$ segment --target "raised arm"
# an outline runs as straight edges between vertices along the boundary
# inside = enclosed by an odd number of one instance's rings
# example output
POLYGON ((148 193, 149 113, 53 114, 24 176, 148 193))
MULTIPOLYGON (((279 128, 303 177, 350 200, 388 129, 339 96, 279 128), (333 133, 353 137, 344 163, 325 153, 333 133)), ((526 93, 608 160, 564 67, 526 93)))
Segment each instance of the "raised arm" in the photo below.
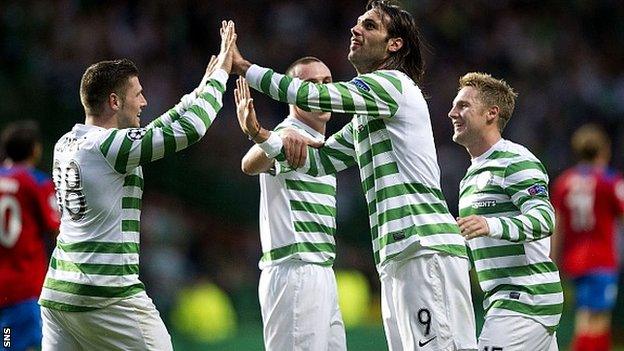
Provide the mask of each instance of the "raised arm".
POLYGON ((125 173, 142 164, 162 158, 185 148, 201 139, 216 117, 222 106, 222 97, 231 67, 231 50, 236 39, 236 35, 233 22, 223 21, 221 29, 221 49, 216 61, 214 71, 209 73, 210 65, 207 69, 208 77, 205 84, 201 85, 194 92, 183 97, 180 103, 153 122, 146 128, 113 129, 101 141, 99 149, 111 165, 117 172, 125 173))

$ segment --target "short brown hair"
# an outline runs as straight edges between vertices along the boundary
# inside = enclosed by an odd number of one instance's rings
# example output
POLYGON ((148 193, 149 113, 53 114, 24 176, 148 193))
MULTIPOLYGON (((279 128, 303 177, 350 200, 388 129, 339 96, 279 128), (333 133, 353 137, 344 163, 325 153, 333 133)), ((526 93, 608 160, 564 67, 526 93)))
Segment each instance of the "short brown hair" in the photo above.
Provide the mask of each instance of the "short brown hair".
POLYGON ((604 130, 596 124, 585 124, 575 131, 572 137, 571 142, 572 149, 576 156, 582 161, 594 161, 599 156, 605 152, 610 150, 610 139, 604 130))
POLYGON ((466 74, 459 79, 459 90, 468 86, 476 88, 483 103, 487 106, 499 106, 499 115, 498 128, 501 133, 511 117, 515 106, 515 100, 518 95, 507 82, 501 79, 497 79, 486 73, 476 72, 471 72, 466 74))
POLYGON ((308 64, 314 62, 318 62, 323 63, 321 60, 313 56, 307 56, 296 60, 288 67, 286 71, 286 75, 291 76, 293 76, 294 71, 297 66, 302 65, 308 64))
POLYGON ((103 112, 103 107, 108 98, 111 93, 115 93, 123 98, 127 84, 130 78, 138 75, 138 70, 135 64, 129 59, 118 59, 120 60, 102 61, 91 65, 85 72, 82 77, 80 87, 80 98, 87 114, 98 116, 103 112))
POLYGON ((40 129, 38 123, 32 120, 25 120, 9 123, 0 135, 0 159, 7 158, 15 162, 21 162, 28 159, 34 154, 35 146, 41 142, 40 129))

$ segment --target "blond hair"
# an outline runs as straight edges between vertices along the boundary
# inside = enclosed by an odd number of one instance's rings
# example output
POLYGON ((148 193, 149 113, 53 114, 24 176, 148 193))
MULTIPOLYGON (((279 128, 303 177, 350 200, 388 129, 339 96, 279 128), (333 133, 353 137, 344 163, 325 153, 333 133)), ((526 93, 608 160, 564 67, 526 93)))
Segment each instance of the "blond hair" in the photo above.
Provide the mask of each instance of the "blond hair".
POLYGON ((486 73, 476 72, 471 72, 466 74, 459 79, 459 90, 465 87, 472 87, 476 88, 483 103, 488 107, 495 106, 499 106, 499 113, 498 128, 501 133, 511 117, 515 106, 515 100, 518 95, 511 87, 508 83, 501 79, 497 79, 486 73))
POLYGON ((610 150, 610 141, 608 136, 602 128, 594 124, 588 124, 584 125, 574 132, 571 141, 571 145, 574 152, 579 159, 583 161, 593 161, 598 157, 610 150))

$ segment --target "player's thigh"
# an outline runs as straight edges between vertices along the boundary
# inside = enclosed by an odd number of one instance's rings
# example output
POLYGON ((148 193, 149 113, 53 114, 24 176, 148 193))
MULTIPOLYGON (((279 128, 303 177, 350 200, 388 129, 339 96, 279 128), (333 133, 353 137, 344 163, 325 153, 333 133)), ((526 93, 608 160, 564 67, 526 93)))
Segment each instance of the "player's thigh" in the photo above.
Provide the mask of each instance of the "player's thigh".
POLYGON ((542 351, 554 351, 558 350, 555 334, 551 334, 543 325, 534 320, 520 316, 491 316, 486 318, 478 343, 479 350, 496 351, 523 351, 527 350, 542 351))
POLYGON ((41 314, 43 325, 42 329, 43 333, 42 346, 42 351, 78 351, 82 350, 79 343, 73 335, 65 317, 63 316, 66 312, 59 311, 42 307, 41 310, 41 314))
POLYGON ((413 349, 417 348, 436 350, 472 350, 476 348, 475 325, 471 299, 468 271, 468 263, 466 259, 444 254, 429 254, 419 256, 396 265, 394 276, 395 289, 393 297, 396 301, 395 308, 398 313, 399 327, 404 348, 413 349))
POLYGON ((389 351, 402 351, 402 346, 396 309, 396 300, 394 297, 394 280, 385 269, 380 272, 381 292, 381 309, 384 331, 389 351))
POLYGON ((80 344, 84 349, 131 350, 149 350, 168 351, 173 350, 170 337, 162 320, 152 301, 145 293, 141 292, 129 298, 118 301, 102 309, 85 312, 69 312, 65 315, 71 323, 73 333, 80 344))

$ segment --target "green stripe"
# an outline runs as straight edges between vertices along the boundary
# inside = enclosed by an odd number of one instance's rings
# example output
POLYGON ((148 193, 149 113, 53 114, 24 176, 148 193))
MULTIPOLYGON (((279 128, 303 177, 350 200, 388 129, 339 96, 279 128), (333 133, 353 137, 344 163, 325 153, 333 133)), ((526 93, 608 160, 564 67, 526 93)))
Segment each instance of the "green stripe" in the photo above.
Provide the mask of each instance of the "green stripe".
POLYGON ((519 241, 524 241, 526 238, 525 230, 524 227, 525 227, 524 222, 517 218, 513 218, 503 219, 504 218, 500 219, 503 221, 508 220, 517 228, 518 234, 518 238, 510 241, 516 242, 519 241))
POLYGON ((164 142, 164 156, 170 155, 176 151, 176 142, 172 126, 168 125, 164 127, 163 126, 162 130, 164 142))
POLYGON ((333 137, 336 141, 337 142, 346 148, 350 150, 354 150, 354 146, 353 143, 347 141, 347 140, 344 136, 344 134, 351 135, 353 135, 353 130, 352 123, 349 123, 341 130, 333 135, 333 137))
MULTIPOLYGON (((319 173, 315 155, 320 152, 313 148, 309 147, 307 147, 308 155, 308 159, 310 160, 309 165, 309 169, 307 173, 308 174, 316 177, 319 173)), ((285 160, 281 161, 284 162, 285 160)))
POLYGON ((501 220, 498 221, 501 223, 503 232, 501 239, 509 241, 510 239, 510 231, 509 227, 505 221, 501 220))
POLYGON ((314 86, 317 90, 318 88, 319 96, 319 108, 324 111, 332 111, 331 97, 327 86, 323 84, 315 84, 314 86))
POLYGON ((382 72, 376 71, 377 72, 373 72, 373 74, 384 78, 387 80, 401 93, 403 92, 402 85, 400 80, 388 74, 382 72))
MULTIPOLYGON (((270 90, 271 80, 274 73, 274 71, 269 69, 265 73, 261 79, 260 85, 259 87, 262 92, 270 96, 270 90)), ((281 101, 284 102, 286 101, 281 101)))
POLYGON ((57 242, 57 247, 64 252, 85 252, 108 253, 124 253, 129 254, 134 253, 139 254, 139 243, 125 242, 120 243, 114 242, 84 242, 68 244, 57 242))
MULTIPOLYGON (((188 120, 186 119, 180 119, 178 122, 181 126, 185 133, 187 140, 187 145, 190 145, 196 142, 200 139, 200 136, 194 125, 188 120)), ((206 116, 207 117, 206 111, 202 109, 200 109, 206 116)))
MULTIPOLYGON (((215 98, 212 94, 208 93, 205 93, 200 95, 200 97, 209 103, 215 112, 216 113, 218 113, 222 107, 222 103, 215 98)), ((206 121, 204 121, 206 128, 209 128, 212 122, 211 118, 209 116, 206 121)))
POLYGON ((114 286, 112 287, 81 284, 57 280, 47 277, 43 286, 52 290, 78 295, 109 298, 122 298, 132 296, 146 289, 142 283, 126 286, 114 286))
POLYGON ((362 186, 365 194, 374 187, 374 182, 375 180, 388 175, 395 174, 399 173, 398 166, 396 162, 392 162, 374 168, 372 174, 368 177, 362 182, 362 186))
POLYGON ((360 155, 359 159, 360 169, 372 162, 373 156, 378 155, 385 152, 392 151, 393 149, 392 145, 391 140, 387 139, 376 143, 371 145, 370 150, 360 155))
POLYGON ((140 164, 144 164, 148 163, 152 161, 153 151, 152 140, 153 142, 153 132, 154 132, 153 128, 148 130, 144 137, 141 140, 141 149, 140 164))
POLYGON ((122 200, 122 209, 141 209, 141 202, 142 202, 141 198, 129 197, 123 197, 122 200))
POLYGON ((140 221, 138 220, 122 220, 122 231, 129 232, 139 232, 140 230, 140 221))
POLYGON ((327 148, 325 147, 318 151, 319 158, 325 174, 333 174, 337 173, 336 169, 333 164, 329 157, 329 155, 325 152, 324 152, 327 148))
POLYGON ((560 315, 563 310, 563 303, 555 304, 535 305, 531 305, 523 303, 518 301, 508 300, 498 300, 492 303, 488 309, 494 308, 508 310, 513 311, 527 315, 534 316, 553 316, 560 315))
MULTIPOLYGON (((398 104, 392 97, 383 87, 380 83, 370 76, 363 76, 360 78, 370 86, 372 91, 383 101, 388 105, 390 116, 394 116, 398 109, 398 104)), ((376 114, 379 115, 379 113, 376 114)))
POLYGON ((490 291, 485 294, 484 299, 486 299, 500 291, 517 291, 524 292, 531 295, 540 295, 549 294, 562 293, 562 286, 560 282, 554 282, 550 283, 545 283, 530 285, 521 285, 503 284, 497 285, 494 289, 490 291))
POLYGON ((479 282, 482 282, 494 279, 499 279, 513 277, 529 276, 535 274, 541 274, 553 272, 557 272, 558 270, 554 263, 550 262, 541 262, 543 263, 538 263, 521 266, 512 267, 496 268, 482 270, 477 272, 479 282))
POLYGON ((338 84, 334 84, 334 85, 340 94, 341 98, 343 111, 346 113, 355 113, 355 106, 354 101, 349 90, 345 85, 345 83, 336 83, 338 84))
POLYGON ((519 154, 505 151, 498 151, 498 150, 493 152, 486 158, 489 159, 493 159, 491 160, 506 158, 512 158, 521 156, 519 154))
POLYGON ((309 94, 310 84, 309 82, 303 82, 302 84, 297 91, 296 100, 296 105, 306 111, 310 111, 311 110, 309 106, 308 98, 309 94))
POLYGON ((370 121, 364 125, 364 129, 360 132, 358 133, 357 138, 357 142, 360 143, 368 138, 369 138, 370 134, 380 130, 384 130, 386 127, 385 122, 381 119, 375 119, 370 121))
POLYGON ((126 173, 126 170, 128 162, 129 155, 132 145, 132 141, 124 135, 122 142, 116 157, 114 168, 117 172, 122 173, 126 173))
POLYGON ((279 101, 287 101, 287 95, 288 87, 292 81, 293 80, 290 76, 284 75, 280 80, 278 87, 279 87, 278 91, 278 95, 279 101))
POLYGON ((339 160, 344 163, 347 167, 349 167, 355 164, 356 162, 354 157, 350 155, 346 154, 339 150, 328 146, 327 146, 319 150, 320 154, 324 153, 331 157, 339 160))
POLYGON ((334 196, 336 194, 336 190, 334 186, 326 184, 307 181, 303 181, 297 180, 286 179, 285 182, 287 189, 294 190, 302 191, 321 194, 330 195, 334 196))
POLYGON ((86 312, 96 310, 100 308, 94 307, 89 307, 79 306, 68 304, 53 301, 44 299, 40 299, 39 304, 44 307, 56 310, 71 312, 86 312))
POLYGON ((335 228, 324 225, 316 222, 310 221, 294 221, 293 224, 296 232, 317 233, 324 233, 331 236, 335 235, 335 228))
POLYGON ((455 234, 459 235, 459 230, 457 224, 442 223, 437 224, 429 224, 414 226, 402 230, 389 233, 379 238, 380 249, 388 245, 401 240, 404 240, 414 235, 421 237, 429 236, 439 234, 455 234))
POLYGON ((533 169, 545 174, 547 173, 545 168, 540 162, 536 161, 523 160, 519 162, 514 162, 508 165, 506 169, 505 176, 507 177, 515 173, 526 170, 533 169))
MULTIPOLYGON (((194 114, 199 118, 200 118, 206 127, 209 128, 212 122, 210 117, 207 111, 203 108, 198 105, 191 105, 185 115, 190 111, 194 114)), ((199 136, 193 125, 189 123, 190 129, 194 135, 196 141, 199 139, 199 136)), ((184 125, 182 126, 188 137, 188 132, 184 125)), ((186 119, 180 119, 178 122, 184 121, 186 119)), ((193 143, 189 141, 189 144, 193 143)))
MULTIPOLYGON (((547 188, 547 184, 545 183, 543 179, 535 178, 528 178, 521 181, 512 185, 507 186, 505 190, 508 195, 512 196, 520 192, 527 192, 529 188, 535 185, 541 185, 547 188)), ((535 197, 544 197, 547 195, 536 195, 535 197)))
POLYGON ((138 187, 142 190, 143 190, 144 184, 144 179, 139 176, 134 174, 130 174, 125 177, 123 186, 133 186, 138 187))
POLYGON ((427 246, 427 248, 432 249, 450 254, 451 255, 461 257, 467 257, 468 253, 468 249, 465 245, 449 244, 443 244, 441 245, 437 245, 427 246))
POLYGON ((108 153, 111 146, 114 140, 117 133, 117 130, 114 130, 109 136, 100 146, 100 150, 102 154, 106 157, 108 156, 108 153))
POLYGON ((399 207, 388 210, 379 214, 378 219, 379 226, 387 222, 409 216, 413 216, 427 214, 443 214, 447 213, 447 208, 443 204, 437 203, 423 203, 419 204, 412 204, 399 207))
MULTIPOLYGON (((319 243, 301 242, 274 249, 268 252, 265 252, 262 256, 261 261, 270 261, 277 260, 299 253, 312 252, 316 253, 319 252, 324 253, 335 254, 335 245, 330 243, 319 243)), ((333 264, 333 259, 318 264, 329 266, 333 264)))
POLYGON ((376 192, 376 200, 380 202, 387 199, 399 196, 411 194, 430 194, 434 196, 441 201, 445 201, 444 197, 440 189, 431 188, 419 183, 403 183, 400 184, 389 186, 381 189, 376 192))
POLYGON ((224 93, 226 88, 219 80, 215 79, 210 79, 209 81, 208 79, 207 85, 213 87, 222 94, 224 93))
POLYGON ((336 208, 331 206, 320 204, 301 201, 290 200, 290 206, 292 211, 305 211, 305 212, 334 217, 336 216, 336 208))
POLYGON ((511 256, 524 255, 525 253, 524 244, 511 244, 513 245, 508 245, 488 247, 476 249, 471 250, 474 261, 485 259, 489 259, 493 258, 511 256))
POLYGON ((82 263, 75 263, 70 261, 60 260, 52 257, 50 261, 50 266, 54 269, 62 271, 79 272, 86 274, 103 275, 113 275, 120 276, 134 274, 139 274, 139 264, 133 264, 126 265, 104 264, 82 263))

